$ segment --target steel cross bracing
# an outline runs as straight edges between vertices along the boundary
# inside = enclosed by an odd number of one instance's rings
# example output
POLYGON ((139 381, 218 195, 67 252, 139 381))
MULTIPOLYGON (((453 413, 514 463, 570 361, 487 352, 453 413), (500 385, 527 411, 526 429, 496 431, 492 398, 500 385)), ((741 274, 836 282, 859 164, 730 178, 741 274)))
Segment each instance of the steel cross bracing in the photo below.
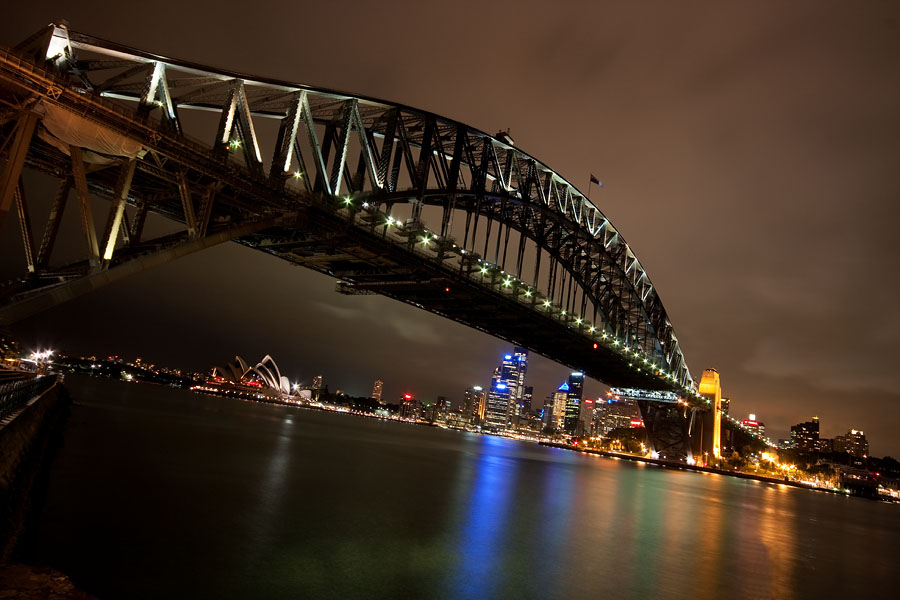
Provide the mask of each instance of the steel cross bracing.
MULTIPOLYGON (((640 262, 609 220, 574 186, 542 162, 516 148, 508 136, 495 137, 437 115, 380 100, 236 74, 168 59, 53 26, 1 56, 3 160, 1 220, 15 199, 21 223, 28 223, 20 176, 22 164, 58 178, 59 186, 38 251, 22 224, 28 276, 8 288, 8 307, 45 294, 48 283, 57 287, 123 268, 133 257, 199 242, 214 233, 339 278, 346 293, 378 293, 395 297, 529 346, 528 341, 445 307, 417 301, 424 272, 436 281, 462 284, 476 296, 523 309, 540 328, 551 322, 583 342, 565 342, 597 350, 630 376, 620 385, 669 390, 695 397, 693 383, 667 314, 640 262), (77 144, 64 145, 49 131, 54 109, 138 143, 139 156, 114 156, 108 165, 88 164, 77 144), (70 188, 76 190, 88 259, 61 268, 49 268, 49 257, 70 188), (184 224, 184 231, 149 244, 141 242, 141 228, 148 211, 184 224), (92 232, 90 195, 110 200, 109 216, 101 235, 92 232), (218 126, 198 127, 198 114, 212 111, 218 126), (415 282, 416 291, 400 291, 415 282), (212 143, 194 140, 202 134, 212 143)), ((553 356, 553 348, 545 343, 540 352, 553 356)))

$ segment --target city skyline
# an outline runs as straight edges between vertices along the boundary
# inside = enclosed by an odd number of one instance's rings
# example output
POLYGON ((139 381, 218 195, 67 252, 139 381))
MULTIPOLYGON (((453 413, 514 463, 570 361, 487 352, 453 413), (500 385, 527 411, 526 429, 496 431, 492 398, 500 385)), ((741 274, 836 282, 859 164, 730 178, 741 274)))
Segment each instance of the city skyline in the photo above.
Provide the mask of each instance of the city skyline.
MULTIPOLYGON (((891 363, 900 328, 892 308, 898 285, 891 277, 876 287, 870 283, 893 271, 900 253, 889 227, 897 218, 897 180, 891 173, 898 153, 897 80, 889 76, 897 58, 897 14, 872 8, 814 10, 812 4, 778 8, 778 25, 769 24, 770 7, 704 10, 703 18, 689 10, 659 7, 657 27, 648 25, 634 8, 584 6, 586 29, 564 36, 572 15, 550 12, 547 34, 526 16, 520 25, 534 34, 527 48, 538 65, 564 74, 571 87, 521 98, 512 111, 502 94, 463 94, 454 88, 464 72, 482 89, 495 89, 491 70, 467 53, 427 82, 406 80, 402 72, 422 72, 428 57, 406 56, 384 77, 382 64, 352 65, 352 47, 305 60, 300 47, 291 55, 275 35, 255 35, 253 52, 230 42, 230 25, 204 13, 204 30, 158 35, 163 27, 133 28, 117 9, 68 15, 74 27, 124 43, 199 62, 390 98, 458 118, 489 131, 509 128, 521 147, 557 166, 586 188, 589 173, 597 173, 606 185, 592 199, 614 220, 642 259, 668 308, 695 380, 708 366, 720 369, 724 393, 733 399, 732 414, 759 413, 772 437, 785 437, 790 425, 818 413, 831 437, 853 426, 870 434, 876 454, 900 454, 895 432, 900 420, 900 381, 891 363), (720 50, 712 56, 698 52, 712 44, 720 50), (840 230, 839 242, 821 233, 840 230)), ((142 342, 153 356, 184 364, 219 347, 254 355, 271 350, 291 372, 360 372, 359 379, 344 387, 364 393, 375 377, 383 377, 387 397, 408 372, 409 386, 432 396, 461 394, 462 386, 488 383, 479 366, 510 345, 383 298, 345 298, 333 293, 334 280, 295 269, 237 247, 220 247, 140 275, 15 327, 24 345, 61 344, 77 352, 94 343, 121 354, 142 342), (454 366, 454 374, 425 379, 429 361, 454 366), (265 322, 248 317, 267 306, 265 322), (173 345, 172 334, 194 332, 173 345), (268 339, 280 327, 285 339, 268 339)), ((0 43, 13 44, 70 8, 51 4, 22 8, 20 20, 0 25, 0 43)), ((528 373, 541 397, 568 370, 535 356, 528 373)), ((362 9, 349 20, 352 31, 374 16, 362 9)), ((588 380, 586 395, 599 397, 603 386, 588 380)), ((331 9, 315 6, 312 14, 332 19, 331 9)), ((255 30, 279 27, 267 17, 255 30)))

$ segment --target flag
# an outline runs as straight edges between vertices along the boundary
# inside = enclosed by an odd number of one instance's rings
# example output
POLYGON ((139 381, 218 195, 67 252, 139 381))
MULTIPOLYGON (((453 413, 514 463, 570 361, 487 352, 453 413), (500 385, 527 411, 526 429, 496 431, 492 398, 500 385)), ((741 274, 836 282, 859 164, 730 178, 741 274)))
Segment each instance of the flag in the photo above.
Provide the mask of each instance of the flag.
POLYGON ((595 175, 591 174, 590 177, 590 183, 594 184, 601 185, 600 181, 599 180, 595 175))

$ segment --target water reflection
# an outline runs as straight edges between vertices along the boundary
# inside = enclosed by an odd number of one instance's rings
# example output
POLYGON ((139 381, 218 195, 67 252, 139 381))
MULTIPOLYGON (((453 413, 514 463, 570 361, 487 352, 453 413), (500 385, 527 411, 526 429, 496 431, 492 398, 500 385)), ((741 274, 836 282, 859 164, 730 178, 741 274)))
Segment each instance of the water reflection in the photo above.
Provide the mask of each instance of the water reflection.
POLYGON ((858 582, 865 582, 867 596, 894 589, 900 524, 899 507, 716 476, 665 470, 497 438, 203 397, 153 387, 110 385, 91 386, 91 403, 76 405, 49 482, 31 561, 64 569, 98 598, 249 598, 321 597, 362 598, 773 598, 859 596, 858 582))
POLYGON ((505 544, 507 522, 512 500, 511 491, 514 486, 518 463, 503 456, 502 451, 509 441, 489 436, 481 436, 478 453, 474 458, 475 475, 466 504, 466 518, 460 526, 460 536, 456 546, 456 554, 463 567, 451 579, 451 596, 463 598, 479 598, 496 597, 502 586, 501 562, 504 557, 500 549, 505 544))

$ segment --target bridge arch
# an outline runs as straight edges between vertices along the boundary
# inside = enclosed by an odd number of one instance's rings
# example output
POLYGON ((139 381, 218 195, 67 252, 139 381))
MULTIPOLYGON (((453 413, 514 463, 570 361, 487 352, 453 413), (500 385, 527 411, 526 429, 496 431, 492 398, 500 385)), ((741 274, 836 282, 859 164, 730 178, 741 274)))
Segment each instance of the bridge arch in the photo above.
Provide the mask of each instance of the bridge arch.
MULTIPOLYGON (((18 179, 23 164, 58 177, 71 162, 71 174, 63 176, 39 252, 35 255, 30 238, 24 240, 29 274, 4 301, 7 306, 86 280, 101 283, 153 251, 141 238, 141 226, 148 210, 184 224, 184 232, 152 243, 173 255, 231 239, 308 266, 316 263, 296 250, 308 241, 319 252, 337 252, 310 230, 309 219, 336 226, 331 213, 360 230, 405 238, 410 255, 422 241, 444 273, 455 269, 471 281, 474 268, 489 270, 492 282, 521 291, 539 312, 538 298, 549 306, 559 324, 600 342, 614 343, 622 361, 641 372, 630 357, 636 351, 650 377, 663 377, 666 386, 692 392, 693 383, 667 313, 642 265, 612 223, 582 192, 546 164, 518 148, 508 134, 491 135, 439 115, 382 100, 240 74, 165 58, 52 25, 1 58, 0 90, 21 108, 4 116, 11 144, 0 190, 4 204, 15 198, 21 219, 28 209, 18 179), (117 167, 85 174, 82 149, 73 146, 68 156, 33 135, 40 119, 28 107, 40 103, 58 107, 141 143, 143 158, 122 157, 117 167), (73 186, 84 214, 91 194, 110 200, 110 216, 100 237, 83 218, 89 258, 52 271, 47 264, 58 222, 52 221, 73 186), (211 143, 196 141, 192 115, 200 111, 219 115, 211 143), (440 224, 429 229, 423 216, 433 209, 440 213, 440 224), (278 125, 267 146, 263 122, 278 125), (525 272, 529 243, 534 254, 530 278, 525 272), (511 270, 507 270, 511 232, 515 249, 511 270), (400 223, 392 215, 403 206, 407 212, 400 223), (31 55, 36 64, 26 64, 20 57, 31 55)), ((352 286, 355 277, 335 274, 352 286)))

